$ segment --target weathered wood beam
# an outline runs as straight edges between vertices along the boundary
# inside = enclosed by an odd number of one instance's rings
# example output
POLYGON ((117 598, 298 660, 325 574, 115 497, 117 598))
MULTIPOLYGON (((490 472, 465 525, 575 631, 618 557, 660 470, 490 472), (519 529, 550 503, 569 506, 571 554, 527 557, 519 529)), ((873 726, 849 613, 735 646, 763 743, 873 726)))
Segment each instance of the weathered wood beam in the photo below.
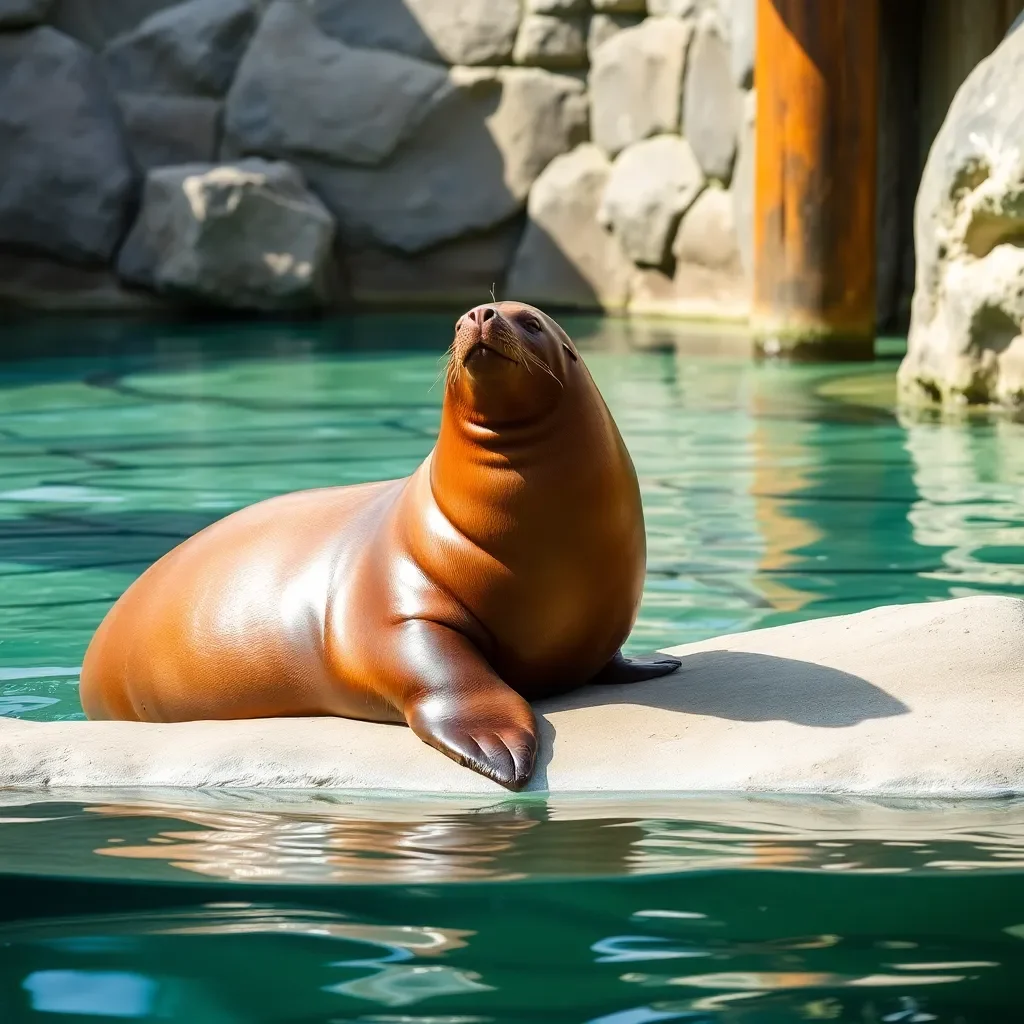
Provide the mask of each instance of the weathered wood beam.
POLYGON ((757 94, 753 325, 760 349, 766 354, 813 358, 864 359, 873 357, 876 303, 876 178, 878 47, 878 0, 758 0, 755 82, 757 94))

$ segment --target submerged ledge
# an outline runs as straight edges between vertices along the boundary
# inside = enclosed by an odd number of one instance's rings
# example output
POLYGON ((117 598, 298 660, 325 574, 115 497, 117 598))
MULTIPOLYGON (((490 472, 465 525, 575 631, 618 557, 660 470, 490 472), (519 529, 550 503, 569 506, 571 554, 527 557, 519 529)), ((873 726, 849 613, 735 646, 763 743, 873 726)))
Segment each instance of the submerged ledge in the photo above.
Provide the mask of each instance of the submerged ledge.
MULTIPOLYGON (((537 705, 541 736, 537 772, 528 790, 555 794, 729 792, 918 797, 980 797, 1024 794, 1024 600, 999 597, 975 597, 943 602, 897 606, 723 637, 668 650, 685 658, 681 670, 667 678, 627 687, 593 687, 537 705)), ((331 719, 264 720, 163 725, 108 722, 33 723, 0 718, 0 788, 137 788, 340 789, 352 791, 435 794, 504 794, 502 788, 430 749, 404 727, 331 719)))

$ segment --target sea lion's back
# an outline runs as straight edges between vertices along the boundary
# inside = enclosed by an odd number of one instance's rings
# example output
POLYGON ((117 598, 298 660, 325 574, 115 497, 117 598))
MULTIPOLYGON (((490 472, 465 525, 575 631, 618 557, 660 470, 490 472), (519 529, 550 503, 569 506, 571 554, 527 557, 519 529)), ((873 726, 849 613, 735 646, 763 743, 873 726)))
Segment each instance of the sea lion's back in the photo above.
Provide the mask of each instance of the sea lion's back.
POLYGON ((241 718, 325 713, 330 690, 321 655, 324 617, 332 581, 345 575, 345 562, 363 550, 384 509, 395 499, 405 481, 385 482, 298 492, 273 498, 240 510, 192 536, 155 563, 128 588, 101 623, 85 655, 80 684, 81 701, 89 718, 158 721, 241 718))

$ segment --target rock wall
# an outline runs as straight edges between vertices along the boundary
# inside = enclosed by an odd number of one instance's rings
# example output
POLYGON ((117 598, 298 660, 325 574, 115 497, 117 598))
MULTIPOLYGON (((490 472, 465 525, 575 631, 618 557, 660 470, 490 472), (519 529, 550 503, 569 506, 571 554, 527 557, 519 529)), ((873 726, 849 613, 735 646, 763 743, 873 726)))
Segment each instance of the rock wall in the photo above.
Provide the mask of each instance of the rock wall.
POLYGON ((899 371, 900 393, 906 402, 937 401, 945 405, 995 405, 1017 410, 1024 408, 1024 89, 1024 31, 1012 30, 996 50, 976 67, 959 89, 931 149, 918 194, 915 217, 917 266, 908 353, 899 371))
POLYGON ((163 0, 0 0, 0 240, 0 305, 87 308, 199 305, 243 309, 311 309, 352 304, 461 304, 495 291, 556 307, 743 318, 747 314, 752 202, 754 0, 163 0))

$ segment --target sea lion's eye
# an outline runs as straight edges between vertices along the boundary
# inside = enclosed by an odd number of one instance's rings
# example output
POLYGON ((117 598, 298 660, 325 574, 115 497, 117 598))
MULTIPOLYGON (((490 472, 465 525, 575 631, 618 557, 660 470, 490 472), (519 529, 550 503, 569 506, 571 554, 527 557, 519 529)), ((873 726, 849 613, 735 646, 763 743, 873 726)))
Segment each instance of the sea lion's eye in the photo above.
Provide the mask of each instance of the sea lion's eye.
POLYGON ((530 316, 526 316, 521 322, 525 329, 533 333, 539 333, 542 328, 541 324, 537 318, 530 316))

